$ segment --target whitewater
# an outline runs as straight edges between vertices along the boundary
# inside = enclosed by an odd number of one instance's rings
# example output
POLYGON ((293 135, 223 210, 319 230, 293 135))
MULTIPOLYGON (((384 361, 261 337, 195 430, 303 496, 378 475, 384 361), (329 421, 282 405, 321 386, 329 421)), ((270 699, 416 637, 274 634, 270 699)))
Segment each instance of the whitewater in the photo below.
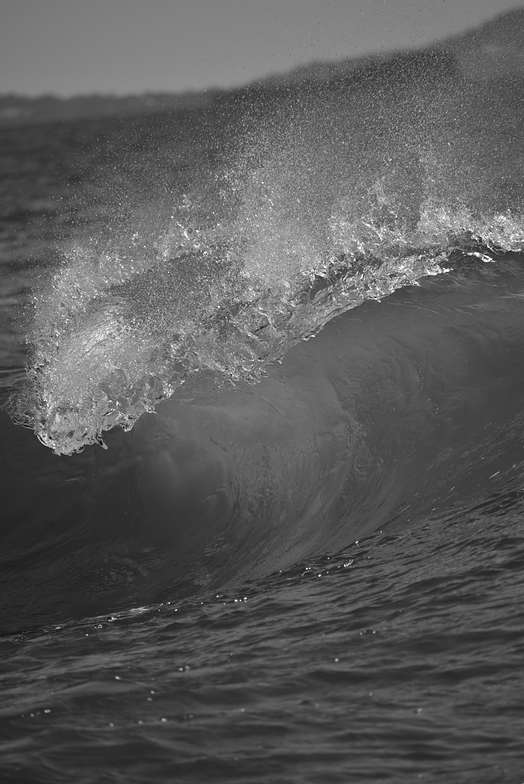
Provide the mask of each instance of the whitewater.
POLYGON ((2 286, 0 469, 2 507, 0 584, 2 777, 13 782, 223 781, 306 782, 390 781, 521 782, 523 773, 523 508, 524 190, 521 141, 522 93, 514 84, 479 82, 429 69, 403 81, 385 71, 358 82, 247 90, 219 99, 211 108, 120 119, 2 129, 0 159, 7 185, 0 194, 2 286))

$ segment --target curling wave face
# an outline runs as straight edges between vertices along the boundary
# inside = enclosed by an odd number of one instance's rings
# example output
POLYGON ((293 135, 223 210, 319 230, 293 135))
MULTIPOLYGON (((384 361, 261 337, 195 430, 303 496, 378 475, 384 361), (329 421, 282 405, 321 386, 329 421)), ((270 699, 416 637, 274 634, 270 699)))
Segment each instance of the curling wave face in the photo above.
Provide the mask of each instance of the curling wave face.
POLYGON ((3 507, 0 610, 5 628, 17 628, 21 618, 40 623, 218 590, 286 568, 318 553, 332 553, 394 520, 399 524, 447 510, 454 500, 478 499, 496 480, 506 484, 520 476, 523 398, 522 331, 524 270, 521 256, 507 256, 493 264, 463 255, 459 271, 421 279, 419 286, 399 290, 381 302, 369 301, 332 319, 313 339, 295 346, 255 384, 240 381, 217 390, 213 380, 195 376, 156 407, 157 414, 143 414, 128 434, 116 428, 106 434, 108 450, 92 447, 61 460, 42 447, 35 438, 0 415, 3 449, 1 472, 3 507))

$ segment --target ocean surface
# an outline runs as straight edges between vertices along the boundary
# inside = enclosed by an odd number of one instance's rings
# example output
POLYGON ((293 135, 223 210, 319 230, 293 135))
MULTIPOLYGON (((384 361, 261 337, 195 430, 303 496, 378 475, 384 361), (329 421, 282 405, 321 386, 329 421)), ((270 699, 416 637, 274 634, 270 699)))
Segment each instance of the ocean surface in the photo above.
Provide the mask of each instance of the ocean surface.
POLYGON ((423 75, 399 81, 386 75, 378 81, 253 91, 222 98, 206 110, 1 129, 0 134, 0 501, 0 780, 22 784, 97 784, 216 781, 272 784, 427 781, 521 784, 524 780, 524 199, 523 92, 518 83, 423 75))

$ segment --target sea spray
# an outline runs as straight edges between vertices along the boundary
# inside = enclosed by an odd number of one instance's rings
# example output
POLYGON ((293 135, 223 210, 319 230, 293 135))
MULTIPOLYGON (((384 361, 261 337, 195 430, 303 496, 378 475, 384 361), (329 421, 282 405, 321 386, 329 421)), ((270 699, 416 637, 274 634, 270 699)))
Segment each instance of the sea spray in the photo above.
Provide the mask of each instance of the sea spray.
MULTIPOLYGON (((296 343, 313 337, 331 318, 370 299, 381 299, 397 289, 450 270, 453 253, 490 261, 499 253, 523 248, 523 223, 519 215, 484 204, 483 208, 462 194, 453 170, 456 148, 441 144, 429 114, 421 110, 425 96, 413 94, 400 103, 379 92, 373 101, 362 101, 358 93, 324 98, 303 95, 272 111, 247 111, 216 166, 198 165, 192 186, 176 196, 162 179, 156 194, 151 183, 140 186, 143 206, 136 212, 137 193, 129 193, 128 216, 124 189, 118 184, 118 205, 107 234, 92 232, 70 244, 48 284, 33 294, 34 323, 29 335, 30 356, 25 387, 10 399, 13 419, 33 429, 40 440, 58 454, 70 454, 93 442, 104 446, 103 433, 116 425, 129 429, 144 412, 150 412, 190 378, 204 373, 218 385, 240 381, 255 382, 296 343)), ((211 154, 204 143, 204 161, 211 154)))
POLYGON ((265 258, 245 250, 245 237, 238 236, 238 227, 232 226, 232 242, 227 243, 217 230, 198 232, 198 248, 187 249, 187 229, 172 230, 158 240, 159 254, 148 268, 137 269, 123 264, 116 250, 98 259, 76 248, 52 278, 48 290, 36 296, 31 360, 26 388, 10 401, 15 420, 33 428, 40 440, 59 454, 70 454, 93 442, 103 445, 103 432, 117 425, 129 430, 141 413, 154 411, 155 405, 196 373, 211 373, 217 384, 239 380, 256 381, 269 365, 282 357, 293 345, 316 334, 332 317, 369 299, 381 299, 402 286, 415 285, 422 277, 448 272, 450 255, 457 250, 490 262, 498 252, 524 248, 523 222, 507 214, 476 219, 464 209, 457 211, 425 204, 415 231, 380 222, 373 213, 358 218, 341 214, 330 216, 330 251, 316 258, 292 241, 293 226, 287 236, 281 224, 275 259, 271 260, 271 237, 265 258), (259 258, 272 261, 260 269, 259 258))

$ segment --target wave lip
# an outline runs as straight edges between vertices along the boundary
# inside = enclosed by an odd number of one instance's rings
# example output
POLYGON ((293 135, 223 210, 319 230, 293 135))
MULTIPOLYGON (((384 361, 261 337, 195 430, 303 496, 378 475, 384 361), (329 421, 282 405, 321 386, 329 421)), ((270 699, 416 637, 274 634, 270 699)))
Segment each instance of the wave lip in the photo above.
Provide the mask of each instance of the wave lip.
POLYGON ((126 265, 116 251, 95 258, 77 248, 52 280, 48 292, 36 296, 36 315, 28 380, 22 392, 12 397, 10 405, 14 421, 33 428, 39 439, 57 454, 69 455, 92 443, 104 446, 104 433, 117 425, 128 431, 141 415, 151 411, 191 377, 212 373, 217 383, 257 380, 294 345, 317 334, 332 318, 369 300, 379 300, 401 287, 418 284, 424 277, 442 274, 454 268, 453 254, 489 263, 502 253, 524 249, 524 233, 520 219, 501 214, 478 220, 465 210, 453 210, 426 205, 415 229, 378 211, 376 194, 373 209, 357 220, 353 214, 331 216, 331 241, 323 254, 298 257, 296 243, 287 248, 287 264, 260 269, 253 261, 253 248, 238 231, 227 244, 223 231, 191 231, 180 227, 157 241, 158 253, 153 263, 126 265))

